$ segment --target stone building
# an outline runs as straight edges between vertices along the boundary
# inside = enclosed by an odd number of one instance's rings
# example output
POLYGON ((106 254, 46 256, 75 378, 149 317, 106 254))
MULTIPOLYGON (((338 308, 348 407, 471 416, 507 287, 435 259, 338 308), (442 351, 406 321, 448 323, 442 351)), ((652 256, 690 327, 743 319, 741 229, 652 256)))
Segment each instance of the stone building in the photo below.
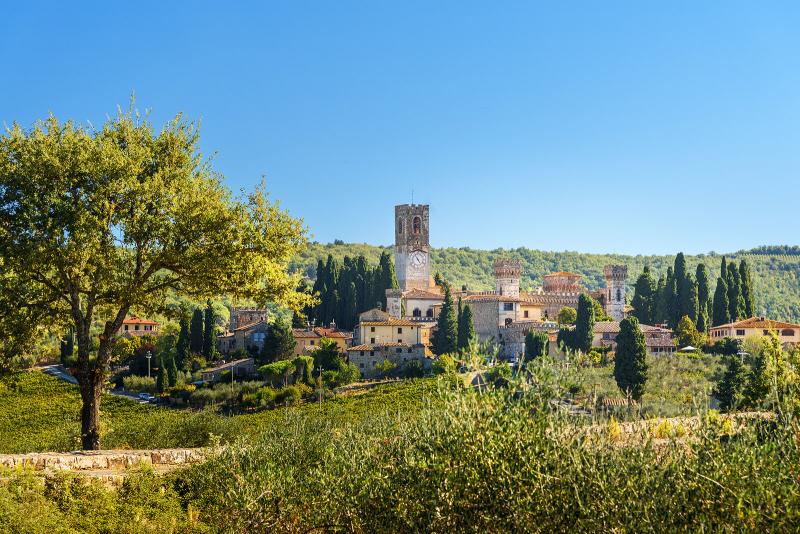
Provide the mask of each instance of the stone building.
POLYGON ((330 339, 336 343, 341 353, 345 354, 347 350, 352 344, 353 336, 352 332, 337 329, 334 322, 327 328, 319 327, 295 328, 291 330, 295 341, 294 356, 306 355, 319 347, 320 341, 324 338, 330 339))
POLYGON ((252 324, 262 321, 267 322, 269 315, 269 310, 264 308, 242 307, 232 307, 230 313, 229 330, 233 331, 234 330, 241 326, 252 324))
MULTIPOLYGON (((640 324, 640 329, 644 335, 648 353, 653 354, 670 354, 675 352, 676 348, 672 338, 672 331, 664 328, 648 325, 640 324)), ((592 347, 601 348, 609 348, 614 352, 616 349, 616 338, 620 331, 620 321, 601 321, 594 324, 592 347)))

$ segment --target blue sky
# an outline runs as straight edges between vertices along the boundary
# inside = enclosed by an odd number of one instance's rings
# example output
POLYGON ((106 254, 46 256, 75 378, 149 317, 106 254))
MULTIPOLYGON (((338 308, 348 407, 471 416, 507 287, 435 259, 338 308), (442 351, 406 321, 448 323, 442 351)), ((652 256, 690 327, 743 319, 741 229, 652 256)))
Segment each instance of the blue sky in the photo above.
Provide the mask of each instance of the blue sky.
POLYGON ((135 91, 138 107, 152 109, 151 118, 160 125, 178 111, 202 122, 202 147, 233 189, 254 187, 265 174, 272 195, 294 215, 303 218, 315 240, 391 243, 393 204, 414 200, 430 204, 433 246, 512 247, 638 254, 737 250, 763 244, 797 244, 800 159, 800 5, 796 2, 395 2, 137 2, 121 8, 110 3, 15 2, 0 16, 0 122, 29 124, 49 114, 99 124, 135 91))

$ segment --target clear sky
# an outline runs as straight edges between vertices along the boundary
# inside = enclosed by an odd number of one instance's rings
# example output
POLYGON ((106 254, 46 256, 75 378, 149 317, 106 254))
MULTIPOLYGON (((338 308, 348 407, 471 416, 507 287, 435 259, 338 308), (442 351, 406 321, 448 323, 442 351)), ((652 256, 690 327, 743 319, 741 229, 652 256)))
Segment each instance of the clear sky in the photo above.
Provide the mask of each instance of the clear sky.
POLYGON ((138 107, 150 109, 157 126, 178 111, 202 122, 202 146, 233 189, 254 187, 265 174, 270 192, 293 214, 304 219, 315 240, 391 243, 393 205, 411 201, 431 204, 432 245, 631 253, 728 252, 763 244, 797 244, 800 215, 800 2, 673 1, 669 2, 461 2, 448 2, 166 2, 14 2, 4 6, 0 18, 0 122, 27 125, 49 114, 99 124, 135 91, 138 107))

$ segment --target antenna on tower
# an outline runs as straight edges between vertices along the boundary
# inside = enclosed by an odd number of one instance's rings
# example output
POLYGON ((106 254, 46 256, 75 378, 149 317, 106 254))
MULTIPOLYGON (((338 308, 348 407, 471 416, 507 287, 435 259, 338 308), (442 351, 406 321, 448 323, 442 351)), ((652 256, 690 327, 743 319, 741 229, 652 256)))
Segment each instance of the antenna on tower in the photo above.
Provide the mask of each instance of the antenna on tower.
POLYGON ((411 192, 411 203, 413 206, 414 202, 414 191, 412 187, 411 192))

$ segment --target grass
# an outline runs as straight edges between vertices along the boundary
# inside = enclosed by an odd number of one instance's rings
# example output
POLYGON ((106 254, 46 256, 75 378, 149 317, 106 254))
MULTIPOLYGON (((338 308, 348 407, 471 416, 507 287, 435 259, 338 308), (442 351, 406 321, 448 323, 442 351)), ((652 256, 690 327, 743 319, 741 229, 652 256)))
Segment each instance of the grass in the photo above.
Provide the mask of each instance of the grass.
MULTIPOLYGON (((681 354, 667 356, 648 356, 647 361, 649 366, 647 383, 641 405, 641 415, 648 416, 670 417, 695 414, 700 411, 715 407, 710 396, 715 383, 723 371, 723 365, 719 357, 710 355, 689 356, 681 354)), ((603 366, 582 368, 578 371, 578 380, 584 394, 596 393, 598 397, 624 397, 613 377, 614 368, 613 364, 603 366)))
MULTIPOLYGON (((221 416, 211 411, 193 412, 145 405, 112 395, 105 395, 101 404, 102 443, 104 448, 156 448, 205 446, 217 439, 226 442, 257 434, 266 427, 282 424, 288 415, 323 419, 339 424, 357 420, 375 412, 394 414, 413 414, 421 404, 427 382, 420 380, 380 386, 360 395, 324 401, 322 405, 306 404, 293 408, 283 408, 234 417, 221 416)), ((79 418, 80 398, 76 386, 38 372, 21 372, 0 377, 0 453, 20 453, 40 451, 67 451, 79 448, 80 422, 79 418)))
MULTIPOLYGON (((795 423, 791 418, 745 426, 732 433, 705 417, 690 439, 656 440, 659 428, 643 441, 620 440, 613 432, 594 432, 588 421, 568 417, 549 401, 563 396, 575 382, 577 370, 537 360, 527 375, 512 379, 511 387, 482 393, 453 387, 453 382, 427 380, 388 387, 348 399, 227 419, 243 437, 202 464, 161 477, 146 472, 130 478, 119 492, 105 490, 92 483, 61 476, 44 481, 21 471, 0 485, 0 531, 65 532, 397 532, 794 531, 800 520, 800 484, 795 477, 800 463, 795 423)), ((679 362, 679 367, 664 369, 666 374, 690 373, 675 384, 693 375, 693 362, 679 362)), ((43 381, 52 389, 51 378, 36 376, 23 379, 43 381)), ((107 414, 114 425, 122 421, 123 414, 107 414)), ((175 411, 169 417, 192 417, 175 411)))

